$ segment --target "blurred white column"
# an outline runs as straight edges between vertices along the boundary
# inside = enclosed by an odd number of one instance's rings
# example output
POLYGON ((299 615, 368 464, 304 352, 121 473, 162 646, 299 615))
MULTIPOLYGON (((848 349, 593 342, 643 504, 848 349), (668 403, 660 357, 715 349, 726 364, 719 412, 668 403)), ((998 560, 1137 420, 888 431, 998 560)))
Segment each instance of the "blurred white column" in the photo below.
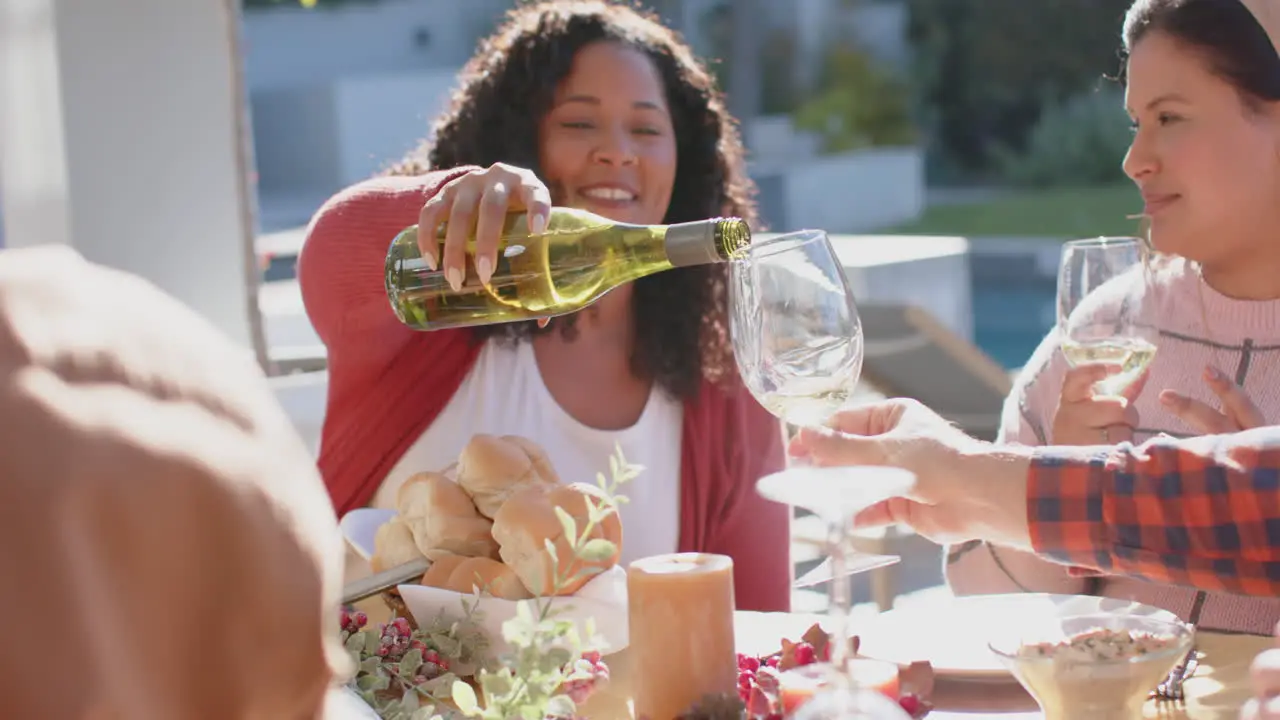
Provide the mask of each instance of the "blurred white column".
POLYGON ((234 0, 0 0, 0 195, 7 247, 47 243, 70 243, 89 259, 144 276, 197 310, 239 343, 261 350, 253 251, 254 197, 248 176, 252 161, 240 75, 238 2, 234 0))

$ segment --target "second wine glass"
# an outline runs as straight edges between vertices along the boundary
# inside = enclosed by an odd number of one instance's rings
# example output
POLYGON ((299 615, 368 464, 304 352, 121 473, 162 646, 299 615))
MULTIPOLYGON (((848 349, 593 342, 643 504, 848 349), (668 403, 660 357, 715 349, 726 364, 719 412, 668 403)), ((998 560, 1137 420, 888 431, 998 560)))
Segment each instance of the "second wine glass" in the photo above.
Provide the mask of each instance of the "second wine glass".
POLYGON ((825 231, 805 230, 755 242, 730 264, 730 329, 735 357, 742 379, 754 397, 773 414, 789 424, 800 426, 821 426, 846 402, 858 382, 863 362, 863 333, 856 306, 842 268, 825 231))
POLYGON ((1094 393, 1103 396, 1118 396, 1143 373, 1156 355, 1156 330, 1143 319, 1143 304, 1147 301, 1144 250, 1141 240, 1130 237, 1101 237, 1094 239, 1072 241, 1063 244, 1057 292, 1057 320, 1062 353, 1069 364, 1075 366, 1100 363, 1118 366, 1118 372, 1095 384, 1094 393))

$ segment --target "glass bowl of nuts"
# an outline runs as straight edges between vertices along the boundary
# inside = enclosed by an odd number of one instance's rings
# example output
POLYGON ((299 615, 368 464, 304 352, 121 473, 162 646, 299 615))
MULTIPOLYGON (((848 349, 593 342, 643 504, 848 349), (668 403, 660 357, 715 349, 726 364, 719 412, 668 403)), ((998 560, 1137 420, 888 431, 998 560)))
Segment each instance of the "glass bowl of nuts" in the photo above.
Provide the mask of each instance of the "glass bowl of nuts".
POLYGON ((1053 617, 1046 615, 1020 619, 997 632, 989 647, 1039 704, 1047 720, 1064 720, 1088 717, 1094 720, 1126 720, 1142 716, 1142 706, 1149 694, 1191 650, 1194 631, 1182 622, 1128 614, 1100 614, 1053 617))

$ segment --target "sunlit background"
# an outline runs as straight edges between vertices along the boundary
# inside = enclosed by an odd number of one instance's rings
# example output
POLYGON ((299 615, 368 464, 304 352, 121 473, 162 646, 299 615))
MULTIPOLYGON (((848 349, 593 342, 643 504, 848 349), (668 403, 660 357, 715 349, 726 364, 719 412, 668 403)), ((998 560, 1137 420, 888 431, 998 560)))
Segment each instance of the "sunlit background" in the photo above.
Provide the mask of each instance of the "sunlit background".
MULTIPOLYGON (((1117 83, 1119 32, 1125 0, 655 0, 647 4, 680 30, 714 69, 744 130, 764 217, 773 231, 817 227, 829 230, 864 310, 868 346, 866 392, 916 396, 978 435, 991 435, 1008 380, 1052 324, 1058 242, 1069 238, 1135 232, 1138 196, 1119 169, 1130 135, 1117 83)), ((239 225, 253 236, 264 283, 256 295, 281 397, 313 443, 323 411, 324 352, 301 311, 293 269, 306 222, 328 196, 380 170, 422 139, 448 97, 459 68, 512 4, 511 0, 321 0, 311 9, 294 0, 244 0, 237 25, 224 23, 223 0, 127 0, 106 9, 101 0, 0 0, 0 168, 0 199, 10 208, 0 240, 12 246, 68 236, 91 257, 139 270, 217 318, 223 291, 228 316, 240 317, 242 284, 208 279, 217 288, 190 289, 236 256, 239 225), (240 198, 235 128, 252 148, 249 185, 240 198), (118 237, 153 237, 125 251, 118 237)), ((941 591, 939 550, 912 536, 866 537, 866 544, 904 554, 904 564, 854 584, 861 602, 924 602, 941 591)), ((826 593, 798 591, 797 609, 821 608, 826 593)), ((802 570, 814 564, 809 549, 796 549, 802 570)), ((797 533, 820 532, 801 519, 797 533)))

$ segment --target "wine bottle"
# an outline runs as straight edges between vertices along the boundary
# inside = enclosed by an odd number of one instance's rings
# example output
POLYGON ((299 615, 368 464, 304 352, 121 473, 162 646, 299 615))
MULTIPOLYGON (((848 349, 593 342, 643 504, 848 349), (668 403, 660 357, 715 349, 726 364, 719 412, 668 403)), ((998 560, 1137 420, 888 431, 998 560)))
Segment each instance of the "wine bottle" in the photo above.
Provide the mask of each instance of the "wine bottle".
MULTIPOLYGON (((508 213, 500 237, 495 268, 488 283, 481 283, 474 263, 474 233, 467 239, 464 277, 459 291, 452 289, 441 269, 431 270, 421 256, 417 240, 417 226, 408 227, 392 241, 385 263, 385 287, 393 309, 401 321, 416 330, 433 330, 549 318, 580 310, 620 285, 672 268, 729 261, 750 244, 751 232, 745 221, 737 218, 721 218, 670 225, 640 225, 615 222, 583 210, 555 207, 550 212, 544 233, 530 234, 525 212, 508 213)), ((436 235, 442 251, 446 225, 440 226, 436 235)))

